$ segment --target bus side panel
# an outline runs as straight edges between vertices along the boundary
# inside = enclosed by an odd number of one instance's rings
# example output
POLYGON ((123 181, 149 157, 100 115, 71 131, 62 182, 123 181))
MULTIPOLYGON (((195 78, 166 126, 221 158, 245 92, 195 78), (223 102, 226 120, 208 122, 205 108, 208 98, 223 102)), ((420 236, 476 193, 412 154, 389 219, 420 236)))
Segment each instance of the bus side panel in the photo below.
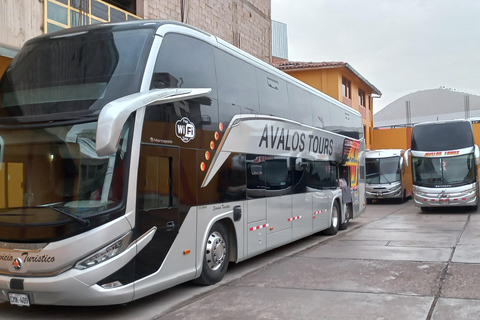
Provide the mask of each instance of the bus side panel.
POLYGON ((266 231, 268 227, 266 216, 266 207, 267 199, 263 198, 261 199, 253 199, 246 201, 247 213, 246 221, 248 222, 246 231, 247 233, 246 237, 247 241, 247 256, 250 257, 260 253, 266 250, 266 231))
POLYGON ((312 203, 313 207, 312 211, 313 217, 313 232, 318 232, 324 230, 329 227, 330 223, 330 209, 333 197, 332 196, 331 191, 320 191, 312 193, 312 203))
POLYGON ((293 226, 293 239, 298 239, 303 237, 308 234, 312 233, 312 218, 313 214, 312 207, 312 193, 304 194, 296 194, 292 196, 292 204, 293 208, 292 212, 293 226))
MULTIPOLYGON (((134 300, 154 293, 193 279, 196 277, 196 272, 198 267, 196 261, 196 237, 197 213, 197 207, 191 207, 172 246, 159 270, 155 273, 139 280, 135 282, 135 293, 134 300), (184 250, 190 250, 190 254, 184 254, 184 250)), ((155 257, 150 258, 155 259, 155 257)))
POLYGON ((292 195, 286 195, 284 196, 268 198, 267 201, 267 219, 270 225, 267 232, 267 248, 271 249, 290 242, 292 241, 292 221, 289 220, 292 216, 292 195))

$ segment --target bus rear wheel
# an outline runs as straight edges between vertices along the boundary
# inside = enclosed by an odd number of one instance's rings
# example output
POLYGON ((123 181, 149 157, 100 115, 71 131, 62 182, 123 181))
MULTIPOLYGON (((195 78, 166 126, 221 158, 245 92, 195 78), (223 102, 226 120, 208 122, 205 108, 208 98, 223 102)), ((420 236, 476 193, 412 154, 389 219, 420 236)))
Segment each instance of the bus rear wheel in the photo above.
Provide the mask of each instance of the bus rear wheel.
POLYGON ((210 230, 205 244, 202 271, 200 277, 194 280, 196 284, 205 285, 212 285, 222 280, 227 270, 229 259, 229 247, 226 227, 221 223, 216 222, 210 230))
POLYGON ((338 233, 341 216, 339 207, 338 202, 334 202, 332 210, 331 219, 331 227, 323 231, 324 234, 329 235, 334 235, 338 233))
POLYGON ((339 230, 346 230, 348 227, 350 216, 350 206, 348 204, 344 204, 345 219, 343 223, 340 223, 339 228, 339 230))

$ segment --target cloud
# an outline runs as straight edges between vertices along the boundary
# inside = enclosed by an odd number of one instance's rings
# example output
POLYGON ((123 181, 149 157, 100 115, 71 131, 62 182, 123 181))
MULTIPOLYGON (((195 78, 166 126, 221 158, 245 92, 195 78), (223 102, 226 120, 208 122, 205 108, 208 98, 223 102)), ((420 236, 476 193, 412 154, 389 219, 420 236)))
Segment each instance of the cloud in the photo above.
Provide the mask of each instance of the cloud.
POLYGON ((364 77, 382 91, 383 97, 375 101, 375 109, 381 108, 406 94, 420 90, 436 88, 442 85, 473 94, 480 94, 480 79, 475 70, 480 64, 480 47, 477 42, 480 37, 480 29, 478 17, 480 13, 480 1, 470 0, 457 1, 451 0, 365 0, 361 1, 341 0, 298 0, 294 2, 285 0, 272 0, 272 19, 287 24, 289 43, 289 59, 300 61, 344 61, 349 63, 364 77))

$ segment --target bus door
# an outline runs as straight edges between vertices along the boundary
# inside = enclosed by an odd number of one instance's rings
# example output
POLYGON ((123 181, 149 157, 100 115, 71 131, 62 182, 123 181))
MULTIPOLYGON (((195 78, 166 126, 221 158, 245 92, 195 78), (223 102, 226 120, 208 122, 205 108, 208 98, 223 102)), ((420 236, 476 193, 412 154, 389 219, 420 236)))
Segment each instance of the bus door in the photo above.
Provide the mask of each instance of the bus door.
POLYGON ((141 278, 158 270, 160 267, 174 241, 179 229, 179 149, 172 147, 160 147, 148 145, 142 145, 140 154, 138 175, 136 225, 135 230, 138 237, 154 227, 158 228, 157 229, 153 239, 136 257, 135 271, 136 279, 141 278))

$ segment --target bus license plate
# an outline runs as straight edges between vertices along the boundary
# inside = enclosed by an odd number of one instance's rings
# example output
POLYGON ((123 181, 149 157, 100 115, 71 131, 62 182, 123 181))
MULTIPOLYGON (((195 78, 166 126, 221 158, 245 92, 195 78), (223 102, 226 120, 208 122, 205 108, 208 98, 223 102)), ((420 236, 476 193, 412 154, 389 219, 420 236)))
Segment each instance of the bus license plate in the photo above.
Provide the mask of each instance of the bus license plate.
POLYGON ((30 306, 29 298, 27 294, 13 293, 9 293, 9 298, 11 305, 24 306, 30 306))

